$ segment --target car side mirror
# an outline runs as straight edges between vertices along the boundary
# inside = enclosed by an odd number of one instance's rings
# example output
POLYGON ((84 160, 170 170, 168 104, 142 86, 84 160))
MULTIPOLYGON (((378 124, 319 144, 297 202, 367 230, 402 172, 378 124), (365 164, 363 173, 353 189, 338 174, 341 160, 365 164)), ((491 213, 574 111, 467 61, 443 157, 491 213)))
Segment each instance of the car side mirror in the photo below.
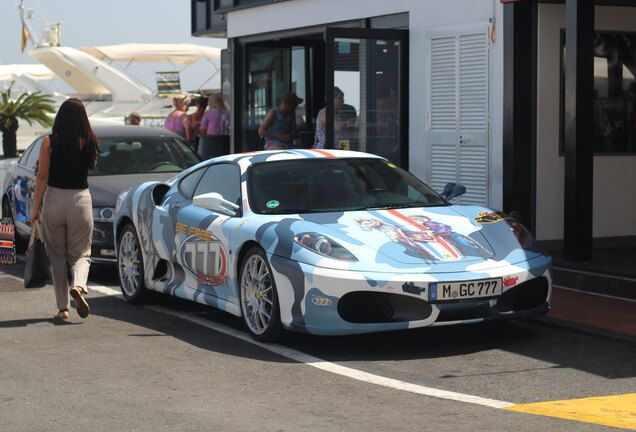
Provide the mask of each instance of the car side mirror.
POLYGON ((442 193, 442 197, 448 201, 461 195, 466 192, 466 187, 461 184, 451 183, 447 183, 444 188, 442 193))
POLYGON ((193 205, 220 213, 222 213, 231 216, 236 216, 236 212, 239 208, 239 206, 223 198, 219 193, 214 192, 198 195, 193 198, 193 205))

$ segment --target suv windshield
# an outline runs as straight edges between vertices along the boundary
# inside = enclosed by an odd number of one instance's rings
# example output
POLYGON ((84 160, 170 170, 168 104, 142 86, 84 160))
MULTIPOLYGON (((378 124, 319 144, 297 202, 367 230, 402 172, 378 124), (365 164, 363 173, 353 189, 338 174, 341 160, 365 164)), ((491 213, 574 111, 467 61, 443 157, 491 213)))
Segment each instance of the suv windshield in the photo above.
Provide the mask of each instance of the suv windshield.
POLYGON ((179 172, 201 161, 194 152, 183 142, 179 139, 170 137, 128 137, 124 138, 100 138, 99 146, 101 151, 99 160, 94 171, 88 173, 94 176, 148 173, 169 172, 179 172))
POLYGON ((362 158, 338 159, 325 159, 319 158, 270 162, 255 164, 251 167, 249 175, 249 196, 251 208, 255 213, 270 214, 286 214, 342 211, 387 208, 425 207, 447 205, 446 201, 430 188, 413 175, 383 159, 362 158))

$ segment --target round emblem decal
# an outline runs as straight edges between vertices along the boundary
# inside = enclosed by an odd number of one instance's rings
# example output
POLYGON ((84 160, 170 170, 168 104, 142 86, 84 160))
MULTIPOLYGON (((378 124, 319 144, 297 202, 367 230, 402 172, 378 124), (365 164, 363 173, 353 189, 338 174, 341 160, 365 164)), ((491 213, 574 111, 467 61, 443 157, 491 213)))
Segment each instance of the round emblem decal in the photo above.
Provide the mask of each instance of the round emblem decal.
POLYGON ((279 201, 275 200, 271 200, 266 203, 266 206, 269 208, 275 208, 279 206, 280 205, 279 201))

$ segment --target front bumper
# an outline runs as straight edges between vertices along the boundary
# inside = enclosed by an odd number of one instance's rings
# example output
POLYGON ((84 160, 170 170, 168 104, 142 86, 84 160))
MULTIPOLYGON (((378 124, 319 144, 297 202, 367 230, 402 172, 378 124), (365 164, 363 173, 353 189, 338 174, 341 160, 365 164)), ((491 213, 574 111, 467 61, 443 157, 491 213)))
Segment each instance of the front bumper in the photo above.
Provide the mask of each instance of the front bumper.
POLYGON ((271 255, 272 270, 276 282, 283 326, 289 329, 319 335, 352 334, 454 324, 472 323, 492 319, 523 318, 545 314, 548 310, 551 293, 551 258, 543 256, 521 263, 491 268, 484 272, 440 273, 384 273, 337 270, 311 266, 271 255), (515 281, 503 287, 503 293, 496 298, 463 300, 455 303, 433 303, 428 300, 427 290, 430 282, 467 281, 499 277, 508 281, 515 281))
POLYGON ((114 241, 113 222, 94 222, 93 235, 91 250, 91 261, 100 264, 116 264, 116 257, 114 241))

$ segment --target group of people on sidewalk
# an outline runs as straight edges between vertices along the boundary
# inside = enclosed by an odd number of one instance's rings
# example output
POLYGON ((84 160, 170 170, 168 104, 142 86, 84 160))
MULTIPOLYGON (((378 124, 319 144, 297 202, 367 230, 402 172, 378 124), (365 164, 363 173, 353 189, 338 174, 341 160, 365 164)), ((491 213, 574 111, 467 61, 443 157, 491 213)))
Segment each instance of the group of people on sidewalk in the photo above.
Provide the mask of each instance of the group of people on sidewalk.
POLYGON ((164 122, 164 127, 180 135, 195 151, 197 147, 197 140, 199 135, 229 135, 230 114, 225 106, 221 93, 215 93, 208 98, 200 97, 197 99, 195 112, 191 114, 186 113, 191 103, 191 99, 187 96, 173 99, 174 110, 167 116, 164 122))
MULTIPOLYGON (((295 109, 304 101, 291 91, 286 91, 281 97, 280 105, 272 109, 267 113, 258 130, 258 134, 264 141, 263 148, 267 150, 286 149, 291 147, 298 134, 295 109)), ((346 133, 357 127, 358 118, 355 108, 350 105, 344 104, 344 93, 336 86, 334 92, 334 142, 337 146, 341 139, 346 137, 346 133)), ((317 149, 324 149, 326 142, 326 108, 322 108, 317 114, 314 141, 312 148, 317 149)))

